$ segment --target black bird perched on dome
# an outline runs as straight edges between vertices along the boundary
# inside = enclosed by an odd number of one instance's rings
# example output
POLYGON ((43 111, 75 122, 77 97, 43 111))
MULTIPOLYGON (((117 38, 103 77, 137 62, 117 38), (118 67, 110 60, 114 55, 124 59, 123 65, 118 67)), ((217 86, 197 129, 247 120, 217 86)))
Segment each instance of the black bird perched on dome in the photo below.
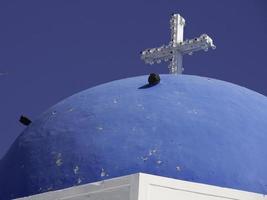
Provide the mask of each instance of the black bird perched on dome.
POLYGON ((32 121, 28 118, 25 116, 21 115, 20 119, 19 120, 22 124, 26 126, 30 125, 32 121))
POLYGON ((150 86, 151 85, 155 85, 159 83, 160 82, 160 78, 159 74, 153 73, 152 72, 149 76, 148 81, 150 86))

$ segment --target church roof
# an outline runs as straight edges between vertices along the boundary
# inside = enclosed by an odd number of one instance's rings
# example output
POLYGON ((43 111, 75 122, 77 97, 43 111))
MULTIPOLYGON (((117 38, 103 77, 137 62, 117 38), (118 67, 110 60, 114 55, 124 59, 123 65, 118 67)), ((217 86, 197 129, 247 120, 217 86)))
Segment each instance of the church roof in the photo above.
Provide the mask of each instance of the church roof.
POLYGON ((142 76, 115 81, 80 92, 60 102, 46 111, 37 119, 30 124, 17 139, 0 164, 0 199, 6 199, 24 196, 106 179, 141 172, 190 181, 267 194, 267 159, 266 155, 267 127, 267 98, 260 94, 242 87, 222 81, 203 77, 184 75, 161 75, 160 83, 152 87, 141 87, 147 83, 147 76, 142 76))

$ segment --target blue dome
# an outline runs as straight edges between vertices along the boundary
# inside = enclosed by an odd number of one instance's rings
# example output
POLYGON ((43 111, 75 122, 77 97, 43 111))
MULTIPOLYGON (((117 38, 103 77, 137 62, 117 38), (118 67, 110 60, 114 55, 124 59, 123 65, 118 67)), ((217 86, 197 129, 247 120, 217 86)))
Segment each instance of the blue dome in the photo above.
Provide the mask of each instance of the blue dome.
POLYGON ((140 89, 147 81, 147 76, 135 77, 112 82, 95 87, 76 94, 64 100, 52 107, 26 128, 16 140, 0 164, 0 199, 6 199, 34 194, 102 180, 134 173, 141 172, 196 182, 267 194, 267 122, 267 98, 255 92, 233 84, 217 80, 194 76, 182 75, 178 76, 168 75, 161 75, 161 83, 150 88, 140 89))

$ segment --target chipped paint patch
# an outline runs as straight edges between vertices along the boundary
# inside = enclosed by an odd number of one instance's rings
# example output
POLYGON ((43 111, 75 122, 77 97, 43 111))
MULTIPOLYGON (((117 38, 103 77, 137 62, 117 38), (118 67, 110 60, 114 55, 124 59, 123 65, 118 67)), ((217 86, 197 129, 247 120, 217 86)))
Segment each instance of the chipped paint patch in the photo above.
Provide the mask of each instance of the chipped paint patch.
POLYGON ((176 171, 181 171, 180 165, 179 167, 177 164, 176 169, 176 171))
POLYGON ((83 183, 82 182, 81 178, 78 178, 77 180, 77 184, 83 183))
POLYGON ((159 160, 157 162, 158 165, 162 164, 162 162, 163 161, 159 160))
POLYGON ((79 166, 75 166, 75 168, 73 170, 74 174, 77 174, 79 170, 79 166))
POLYGON ((99 126, 95 128, 99 131, 103 131, 104 128, 100 126, 99 126))
POLYGON ((118 103, 118 100, 117 99, 113 99, 113 103, 116 104, 118 103))
POLYGON ((109 176, 106 171, 105 171, 102 167, 100 176, 102 177, 109 176))
POLYGON ((148 152, 148 154, 144 156, 141 156, 140 159, 144 161, 147 161, 149 158, 150 157, 156 154, 157 150, 155 149, 150 149, 148 152))
POLYGON ((141 156, 141 158, 140 156, 141 160, 146 161, 148 160, 148 157, 145 157, 141 156))
POLYGON ((151 149, 153 150, 149 150, 149 152, 148 156, 150 156, 154 155, 157 151, 156 149, 151 149))
POLYGON ((56 160, 56 164, 58 167, 62 165, 63 163, 62 158, 61 160, 60 158, 56 160))
POLYGON ((58 167, 62 165, 63 164, 62 155, 63 154, 59 153, 56 155, 56 162, 55 162, 58 167))

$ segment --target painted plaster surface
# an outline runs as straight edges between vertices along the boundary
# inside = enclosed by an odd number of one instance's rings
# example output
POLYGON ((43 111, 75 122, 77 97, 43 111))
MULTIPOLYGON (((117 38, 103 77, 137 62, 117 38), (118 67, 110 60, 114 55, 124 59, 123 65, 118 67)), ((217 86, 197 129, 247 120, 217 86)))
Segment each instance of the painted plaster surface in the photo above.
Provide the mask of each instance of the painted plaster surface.
POLYGON ((209 78, 185 75, 176 76, 172 75, 161 75, 161 82, 157 85, 143 89, 138 89, 147 83, 147 76, 142 76, 115 81, 80 92, 60 102, 49 109, 24 130, 14 143, 0 164, 0 199, 7 199, 35 194, 136 173, 141 172, 190 181, 266 194, 267 188, 267 98, 255 92, 233 84, 209 78))

